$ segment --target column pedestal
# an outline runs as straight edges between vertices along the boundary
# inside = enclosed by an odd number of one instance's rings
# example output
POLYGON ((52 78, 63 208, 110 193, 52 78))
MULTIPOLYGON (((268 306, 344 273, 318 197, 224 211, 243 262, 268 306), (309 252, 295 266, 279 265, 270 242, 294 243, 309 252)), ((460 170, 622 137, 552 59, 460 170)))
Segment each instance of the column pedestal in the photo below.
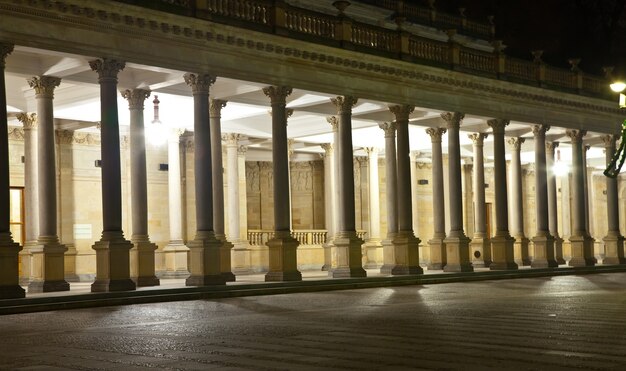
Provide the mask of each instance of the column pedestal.
POLYGON ((333 241, 329 239, 323 246, 324 256, 324 263, 321 269, 323 271, 327 271, 331 268, 332 264, 331 253, 333 245, 333 241))
POLYGON ((488 268, 491 263, 491 242, 489 237, 485 233, 481 233, 475 232, 470 244, 470 248, 472 252, 472 264, 474 268, 488 268))
POLYGON ((534 253, 534 258, 531 265, 532 268, 553 268, 558 267, 558 264, 554 258, 554 238, 550 235, 538 235, 533 237, 534 253))
POLYGON ((519 266, 530 266, 531 264, 529 253, 529 244, 530 240, 523 235, 514 235, 513 238, 515 239, 514 246, 514 257, 515 263, 519 266))
POLYGON ((444 241, 446 252, 446 264, 444 267, 444 272, 473 272, 473 267, 469 260, 469 245, 471 240, 462 234, 461 236, 448 236, 444 241))
POLYGON ((104 231, 102 235, 102 239, 96 242, 92 247, 96 252, 97 268, 95 281, 91 286, 91 292, 127 291, 136 289, 136 285, 134 281, 130 279, 128 269, 130 265, 129 258, 129 252, 133 246, 131 242, 124 239, 123 234, 118 231, 108 232, 104 231))
POLYGON ((233 245, 231 252, 232 270, 235 275, 247 274, 251 274, 252 272, 250 260, 250 253, 248 241, 232 241, 233 245))
POLYGON ((563 257, 563 249, 564 239, 558 236, 554 236, 554 237, 555 259, 557 263, 557 264, 561 265, 562 264, 566 264, 566 260, 563 257))
POLYGON ((366 277, 366 272, 361 265, 361 252, 360 247, 363 243, 363 240, 357 237, 356 232, 350 231, 338 231, 335 236, 331 250, 331 256, 332 268, 329 272, 329 276, 333 278, 349 278, 366 277))
POLYGON ((163 250, 165 261, 166 270, 161 276, 161 278, 173 279, 187 278, 190 274, 187 267, 189 248, 181 241, 170 241, 168 245, 165 246, 163 250))
POLYGON ((392 239, 392 248, 387 252, 394 255, 384 260, 395 264, 385 264, 381 269, 381 274, 400 275, 423 274, 423 270, 419 265, 419 244, 421 241, 415 237, 412 231, 398 231, 392 239))
POLYGON ((427 266, 427 270, 442 270, 446 263, 447 262, 445 245, 444 241, 445 237, 434 237, 428 241, 430 253, 430 259, 427 266))
POLYGON ((569 260, 568 265, 574 267, 595 266, 595 258, 593 253, 594 249, 594 239, 589 236, 583 235, 573 235, 569 238, 571 245, 571 252, 572 258, 569 260))
POLYGON ((607 265, 626 264, 626 259, 624 256, 624 237, 620 235, 618 231, 609 232, 603 239, 605 246, 605 257, 603 260, 602 264, 607 265))
POLYGON ((31 248, 30 251, 32 255, 32 267, 31 274, 40 273, 35 276, 32 274, 28 289, 28 293, 35 293, 59 291, 69 291, 70 286, 65 280, 65 273, 63 268, 64 260, 64 254, 67 249, 64 245, 59 244, 56 237, 48 239, 40 237, 39 242, 41 244, 31 248))
POLYGON ((279 232, 277 231, 274 238, 270 240, 266 243, 269 249, 269 271, 265 276, 265 282, 280 281, 302 281, 302 274, 297 270, 296 260, 298 241, 292 237, 290 231, 279 232))
POLYGON ((490 239, 492 250, 492 262, 489 266, 490 270, 518 270, 518 265, 514 261, 514 256, 513 247, 515 239, 508 235, 508 233, 505 235, 498 235, 498 234, 490 239))
POLYGON ((236 278, 232 271, 231 262, 231 250, 234 246, 232 242, 227 241, 225 237, 219 236, 218 238, 222 243, 220 250, 220 256, 221 274, 225 281, 226 282, 235 282, 236 278))
POLYGON ((76 260, 78 253, 76 248, 73 244, 65 245, 67 249, 64 255, 64 269, 65 281, 70 282, 80 282, 80 278, 76 272, 76 260))
POLYGON ((25 290, 19 285, 18 272, 18 254, 21 249, 20 245, 12 241, 10 233, 0 233, 0 299, 25 298, 25 290))
POLYGON ((190 275, 186 280, 186 286, 195 286, 222 285, 225 283, 224 278, 221 274, 220 260, 219 260, 221 252, 222 242, 217 239, 213 231, 197 231, 195 239, 188 244, 190 257, 190 275))
POLYGON ((380 251, 382 248, 382 244, 380 239, 375 239, 377 240, 370 239, 362 246, 364 262, 363 263, 363 267, 366 269, 376 269, 382 266, 376 262, 380 260, 378 257, 380 251))
POLYGON ((130 251, 131 279, 136 283, 137 287, 153 286, 157 286, 160 284, 160 280, 155 276, 155 252, 157 249, 157 245, 149 241, 148 235, 142 236, 134 235, 132 241, 133 247, 130 251))

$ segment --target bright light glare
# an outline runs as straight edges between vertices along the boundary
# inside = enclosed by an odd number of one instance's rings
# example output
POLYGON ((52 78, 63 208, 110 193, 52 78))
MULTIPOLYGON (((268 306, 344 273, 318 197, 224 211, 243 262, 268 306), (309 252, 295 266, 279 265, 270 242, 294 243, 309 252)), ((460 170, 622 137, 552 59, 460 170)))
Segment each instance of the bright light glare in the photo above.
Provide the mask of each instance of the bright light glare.
POLYGON ((563 162, 559 161, 557 161, 553 167, 553 171, 555 176, 562 176, 566 175, 569 171, 569 166, 563 162))
POLYGON ((151 123, 146 127, 145 132, 146 135, 150 144, 154 146, 159 146, 163 145, 167 141, 168 133, 168 128, 164 124, 160 122, 151 123))
POLYGON ((626 83, 622 81, 617 81, 611 84, 610 85, 611 90, 617 93, 620 93, 626 89, 626 83))

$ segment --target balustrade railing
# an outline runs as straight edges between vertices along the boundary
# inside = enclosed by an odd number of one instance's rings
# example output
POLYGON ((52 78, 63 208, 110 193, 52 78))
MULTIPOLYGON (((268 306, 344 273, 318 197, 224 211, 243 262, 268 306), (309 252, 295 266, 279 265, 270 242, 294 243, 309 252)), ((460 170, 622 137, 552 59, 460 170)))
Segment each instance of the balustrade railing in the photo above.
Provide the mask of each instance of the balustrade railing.
MULTIPOLYGON (((324 245, 327 241, 327 230, 292 230, 292 236, 299 242, 301 246, 316 245, 324 245)), ((266 242, 273 238, 275 233, 273 230, 260 230, 248 229, 247 236, 250 246, 264 246, 266 242)), ((357 230, 356 233, 359 238, 365 240, 367 233, 365 230, 357 230)))
MULTIPOLYGON (((541 62, 534 62, 477 50, 461 46, 453 42, 443 42, 397 31, 371 24, 362 23, 348 18, 330 15, 270 0, 161 0, 152 2, 146 2, 143 6, 209 19, 215 22, 226 22, 230 19, 240 21, 239 26, 244 28, 248 23, 252 29, 259 30, 259 24, 267 27, 260 28, 264 32, 277 32, 309 35, 308 40, 328 45, 332 41, 340 41, 340 45, 351 48, 358 45, 362 51, 382 51, 388 53, 389 57, 399 57, 419 63, 432 64, 467 72, 475 71, 487 75, 524 84, 539 85, 551 89, 565 89, 587 95, 605 95, 609 93, 604 79, 583 73, 548 66, 541 62)), ((436 12, 427 8, 405 3, 403 7, 404 14, 410 19, 415 19, 427 24, 434 22, 439 25, 444 25, 491 37, 494 25, 467 20, 463 17, 436 12)), ((361 0, 364 2, 397 12, 398 0, 361 0)), ((135 4, 137 0, 117 0, 135 4)))

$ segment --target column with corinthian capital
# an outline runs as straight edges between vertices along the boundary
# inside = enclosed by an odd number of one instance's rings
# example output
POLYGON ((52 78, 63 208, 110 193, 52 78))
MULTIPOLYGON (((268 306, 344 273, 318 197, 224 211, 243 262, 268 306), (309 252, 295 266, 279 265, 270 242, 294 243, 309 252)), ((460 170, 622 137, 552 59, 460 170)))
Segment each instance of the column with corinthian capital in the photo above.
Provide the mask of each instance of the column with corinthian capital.
POLYGON ((378 126, 384 131, 385 141, 385 176, 386 180, 385 185, 387 216, 387 231, 386 238, 382 241, 383 251, 383 265, 380 272, 384 274, 389 274, 393 265, 394 257, 394 247, 392 242, 398 231, 398 208, 397 185, 396 147, 396 122, 382 123, 378 126))
POLYGON ((165 271, 162 276, 164 278, 186 278, 189 276, 188 265, 188 258, 189 248, 183 243, 182 234, 182 203, 181 180, 180 139, 181 134, 185 131, 179 128, 175 128, 171 130, 168 139, 168 194, 169 216, 169 232, 170 240, 163 250, 165 258, 165 271))
POLYGON ((508 228, 507 184, 506 175, 505 148, 504 138, 505 128, 509 123, 509 120, 499 119, 492 119, 487 122, 492 129, 494 152, 495 204, 496 211, 496 230, 495 235, 491 238, 492 258, 492 262, 490 265, 490 270, 513 270, 518 269, 518 265, 514 262, 514 240, 510 235, 508 228))
POLYGON ((10 183, 9 160, 8 129, 8 124, 5 77, 4 73, 6 61, 6 57, 13 51, 13 45, 9 44, 0 43, 0 299, 21 298, 25 297, 25 291, 19 284, 18 255, 22 248, 12 239, 10 228, 10 183))
POLYGON ((298 242, 291 234, 291 212, 290 205, 288 143, 287 132, 287 120, 286 97, 291 94, 292 88, 284 86, 270 86, 263 89, 264 94, 270 98, 272 109, 272 142, 274 209, 275 232, 273 238, 266 243, 269 249, 269 271, 265 276, 265 281, 299 281, 303 278, 297 268, 297 252, 298 242))
POLYGON ((224 203, 224 190, 222 148, 221 119, 221 110, 226 106, 227 101, 215 99, 210 99, 209 110, 211 141, 212 160, 213 202, 213 211, 214 229, 217 239, 223 243, 220 249, 220 265, 221 274, 226 282, 232 282, 236 280, 235 276, 232 272, 231 261, 231 251, 233 244, 227 240, 224 227, 224 216, 225 212, 224 203))
POLYGON ((325 213, 325 227, 327 231, 327 235, 326 242, 323 246, 324 250, 324 263, 321 270, 324 271, 328 271, 331 266, 331 244, 329 243, 334 235, 334 224, 335 204, 334 167, 334 147, 332 143, 325 143, 320 145, 325 151, 323 155, 324 167, 324 191, 325 213))
POLYGON ((196 202, 196 235, 193 241, 187 243, 190 250, 190 276, 186 280, 186 286, 193 286, 220 285, 226 283, 221 273, 221 265, 220 260, 222 242, 216 238, 214 227, 213 210, 213 182, 211 140, 209 110, 209 88, 215 82, 216 78, 208 74, 185 73, 184 77, 185 83, 191 87, 194 101, 194 167, 196 202))
MULTIPOLYGON (((605 246, 605 257, 602 263, 606 265, 611 264, 626 264, 626 259, 624 255, 624 238, 621 234, 619 228, 619 209, 618 186, 616 178, 606 177, 607 211, 607 217, 608 229, 607 234, 603 239, 605 246)), ((616 149, 616 145, 617 135, 610 134, 602 137, 605 147, 606 164, 609 164, 615 153, 616 149)))
POLYGON ((21 268, 20 283, 25 284, 29 283, 31 272, 31 261, 32 255, 29 248, 36 245, 39 234, 38 216, 39 212, 38 178, 37 153, 38 153, 37 138, 37 124, 36 113, 19 113, 16 118, 22 123, 24 131, 24 180, 25 234, 24 249, 20 252, 21 262, 21 268))
POLYGON ((150 90, 140 89, 124 90, 121 96, 128 100, 130 113, 130 157, 132 228, 131 241, 134 245, 130 253, 130 262, 131 278, 136 282, 137 286, 159 286, 159 280, 155 275, 155 251, 158 247, 150 241, 148 233, 148 208, 145 137, 144 122, 144 102, 151 94, 150 90))
POLYGON ((533 238, 534 257, 531 266, 534 268, 548 268, 559 267, 554 257, 554 239, 551 235, 549 229, 548 192, 547 181, 546 144, 545 133, 550 127, 546 125, 533 125, 532 130, 534 135, 535 157, 535 196, 536 218, 536 234, 533 238))
POLYGON ((369 172, 368 177, 369 203, 369 237, 364 246, 365 253, 364 256, 365 259, 364 264, 364 268, 378 268, 378 258, 379 252, 382 248, 380 236, 380 213, 379 188, 378 165, 378 156, 379 152, 378 148, 372 147, 366 147, 364 150, 368 157, 368 168, 369 172))
POLYGON ((443 163, 442 146, 442 136, 448 131, 444 128, 427 128, 426 132, 431 138, 432 184, 433 193, 432 197, 433 203, 433 237, 429 240, 430 258, 428 265, 428 270, 441 270, 446 264, 446 250, 444 240, 446 238, 445 227, 445 212, 444 189, 443 163))
POLYGON ((61 84, 61 78, 49 76, 39 76, 28 79, 29 87, 34 88, 37 101, 37 116, 39 120, 38 141, 38 191, 40 208, 39 209, 39 234, 36 246, 29 248, 32 255, 31 266, 31 275, 28 287, 28 292, 44 292, 69 291, 69 283, 65 280, 64 255, 68 248, 60 243, 57 233, 57 197, 53 103, 54 89, 61 84))
POLYGON ((523 194, 522 181, 521 152, 522 145, 526 139, 519 137, 512 137, 507 140, 512 152, 509 181, 510 186, 511 222, 511 233, 515 240, 514 247, 515 261, 520 266, 527 266, 531 264, 529 256, 529 239, 525 236, 524 229, 524 208, 523 204, 524 198, 523 194))
POLYGON ((590 237, 586 228, 585 217, 584 178, 582 138, 586 135, 586 130, 580 130, 572 129, 565 132, 571 138, 572 150, 572 231, 569 239, 571 244, 571 258, 568 263, 569 266, 591 266, 595 265, 595 261, 593 253, 593 239, 590 237))
POLYGON ((564 264, 566 263, 563 257, 563 239, 559 236, 558 225, 557 198, 556 177, 554 171, 555 150, 558 146, 560 142, 546 142, 546 158, 547 180, 547 187, 548 193, 547 197, 548 201, 549 230, 554 239, 554 253, 557 264, 564 264))
POLYGON ((124 238, 122 226, 121 170, 119 128, 117 100, 117 77, 119 72, 125 68, 125 62, 113 59, 104 58, 89 62, 91 69, 97 72, 99 77, 101 112, 102 203, 103 207, 103 230, 101 240, 96 242, 92 248, 96 251, 96 280, 91 286, 91 292, 135 290, 136 285, 130 278, 130 272, 129 251, 132 247, 132 243, 124 238))
POLYGON ((352 113, 352 108, 357 102, 357 98, 350 96, 339 96, 331 99, 332 104, 336 107, 338 120, 338 139, 335 145, 336 151, 335 162, 337 174, 337 193, 338 209, 337 228, 331 251, 332 266, 328 275, 335 278, 356 277, 365 277, 366 273, 362 266, 362 257, 361 246, 363 242, 356 234, 356 227, 353 153, 351 121, 352 113))
POLYGON ((470 246, 472 253, 472 263, 474 267, 488 267, 491 263, 491 245, 489 236, 487 235, 486 222, 485 185, 484 164, 484 157, 483 153, 484 145, 484 140, 489 135, 485 133, 472 133, 467 136, 473 141, 473 174, 472 174, 474 213, 474 232, 470 246))
POLYGON ((447 261, 443 271, 450 272, 469 272, 473 270, 469 255, 469 245, 471 241, 464 233, 463 224, 463 206, 461 169, 460 140, 459 136, 460 124, 464 117, 464 113, 454 112, 441 113, 441 117, 447 122, 448 136, 449 174, 449 195, 450 203, 449 207, 450 221, 450 230, 447 236, 444 240, 446 247, 446 257, 447 261))

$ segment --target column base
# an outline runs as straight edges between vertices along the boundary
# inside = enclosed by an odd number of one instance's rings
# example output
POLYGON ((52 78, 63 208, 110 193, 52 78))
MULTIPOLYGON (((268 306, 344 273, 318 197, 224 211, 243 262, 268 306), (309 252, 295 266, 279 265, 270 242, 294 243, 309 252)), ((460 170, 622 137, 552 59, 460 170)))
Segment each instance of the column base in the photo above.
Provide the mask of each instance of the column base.
POLYGON ((0 233, 0 299, 25 298, 25 291, 19 284, 19 262, 18 255, 21 249, 22 250, 21 246, 13 241, 10 232, 5 233, 0 233))
POLYGON ((135 256, 134 263, 131 258, 131 267, 135 268, 130 270, 136 274, 131 276, 131 279, 136 282, 137 287, 156 286, 160 285, 160 281, 155 274, 155 250, 157 249, 157 245, 150 242, 148 236, 138 238, 133 236, 132 241, 134 246, 131 252, 131 257, 135 256))
POLYGON ((76 264, 77 250, 74 244, 66 244, 67 250, 64 255, 64 271, 65 269, 64 275, 65 281, 70 282, 80 282, 80 278, 76 272, 76 264))
POLYGON ((428 262, 427 269, 430 270, 442 270, 446 264, 447 261, 446 256, 446 250, 444 240, 446 235, 439 237, 434 237, 428 241, 430 254, 430 261, 428 262))
POLYGON ((172 240, 164 247, 163 251, 165 259, 165 272, 161 273, 161 278, 188 278, 190 274, 188 270, 188 258, 189 248, 184 244, 182 240, 172 240))
POLYGON ((188 244, 190 257, 190 275, 186 280, 186 286, 201 286, 224 285, 226 280, 221 276, 220 265, 220 249, 223 243, 217 239, 213 231, 197 231, 195 239, 188 244))
POLYGON ((231 263, 233 267, 232 270, 235 276, 245 274, 249 274, 253 273, 250 262, 250 255, 249 242, 246 240, 236 240, 232 242, 234 246, 231 251, 231 263))
POLYGON ((331 257, 331 252, 333 245, 334 247, 333 239, 329 239, 323 246, 324 252, 324 263, 321 269, 323 271, 328 271, 332 268, 331 257))
POLYGON ((396 233, 391 241, 391 246, 388 247, 383 266, 381 268, 381 274, 392 275, 408 275, 423 274, 423 270, 419 264, 419 246, 420 240, 414 236, 413 231, 400 231, 396 233))
POLYGON ((531 264, 531 268, 553 268, 558 267, 558 264, 554 257, 554 238, 546 233, 533 237, 534 258, 531 264))
POLYGON ((624 237, 620 235, 618 231, 609 231, 606 237, 602 238, 605 244, 605 257, 602 263, 604 265, 613 265, 626 264, 626 259, 624 256, 624 237))
POLYGON ((105 231, 102 235, 102 239, 94 244, 92 247, 96 252, 96 278, 91 287, 91 292, 130 291, 136 289, 136 285, 130 278, 130 250, 132 247, 132 243, 124 239, 123 231, 105 231))
POLYGON ((19 252, 20 270, 21 270, 19 280, 20 285, 27 286, 30 282, 31 274, 31 270, 32 254, 29 248, 37 246, 37 241, 35 240, 33 241, 28 241, 24 244, 23 249, 19 252))
POLYGON ((470 249, 472 266, 475 268, 488 268, 491 263, 491 243, 489 238, 485 236, 479 236, 475 235, 470 243, 470 249))
POLYGON ((364 241, 356 236, 356 231, 342 231, 336 233, 331 250, 331 267, 328 273, 329 277, 336 278, 349 278, 366 277, 368 273, 362 268, 361 251, 361 246, 364 241))
POLYGON ((381 239, 370 239, 362 246, 363 254, 363 267, 366 269, 373 269, 380 268, 381 265, 378 263, 379 259, 378 258, 379 252, 382 248, 381 239))
POLYGON ((39 238, 40 245, 31 247, 30 252, 32 253, 31 272, 31 278, 28 287, 28 292, 36 293, 60 291, 70 291, 69 283, 65 282, 64 254, 67 250, 66 246, 58 243, 58 237, 54 236, 43 236, 39 238))
POLYGON ((556 262, 560 265, 562 264, 566 264, 566 260, 564 259, 563 248, 563 244, 564 240, 560 237, 557 235, 558 236, 554 236, 554 253, 556 262))
POLYGON ((447 260, 446 264, 443 268, 444 272, 473 272, 474 270, 469 257, 469 245, 471 241, 469 238, 464 235, 463 231, 458 231, 458 236, 449 236, 443 240, 446 248, 446 256, 447 260))
POLYGON ((231 242, 227 241, 224 236, 224 238, 219 240, 223 243, 220 249, 220 266, 221 274, 225 281, 226 282, 235 282, 236 278, 232 271, 231 262, 231 250, 234 246, 231 242))
POLYGON ((514 249, 514 255, 515 263, 519 266, 531 266, 531 261, 529 255, 529 239, 522 235, 515 235, 514 249))
POLYGON ((490 239, 492 252, 492 262, 489 267, 490 270, 516 270, 519 268, 514 259, 514 239, 506 232, 497 232, 495 236, 490 239))
POLYGON ((297 269, 297 248, 299 243, 296 239, 292 237, 290 231, 275 231, 275 237, 266 243, 269 250, 269 271, 265 276, 265 282, 286 281, 302 281, 301 273, 297 269))
POLYGON ((590 236, 584 235, 573 235, 569 238, 571 246, 571 253, 572 257, 568 263, 568 266, 577 267, 594 266, 596 261, 593 252, 593 248, 594 240, 590 236))

